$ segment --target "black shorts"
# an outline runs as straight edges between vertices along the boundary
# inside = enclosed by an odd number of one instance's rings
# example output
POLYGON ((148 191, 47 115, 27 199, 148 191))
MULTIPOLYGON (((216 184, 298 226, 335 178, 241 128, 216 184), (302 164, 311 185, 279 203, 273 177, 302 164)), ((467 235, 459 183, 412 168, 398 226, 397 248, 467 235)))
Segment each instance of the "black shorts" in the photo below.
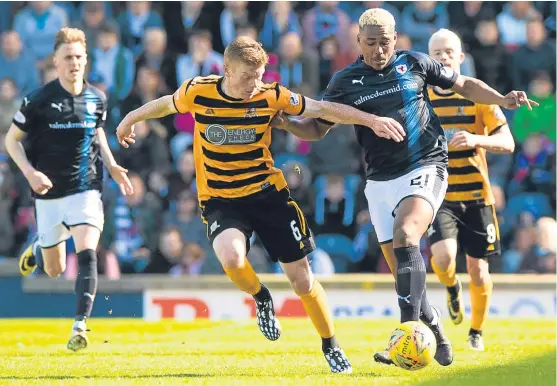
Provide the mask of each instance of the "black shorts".
POLYGON ((298 205, 291 197, 287 187, 277 192, 273 187, 262 192, 244 198, 232 199, 212 198, 202 204, 203 208, 202 216, 207 226, 207 236, 212 244, 216 236, 226 229, 233 228, 240 230, 246 236, 246 247, 249 252, 249 240, 253 231, 257 233, 267 251, 273 260, 285 263, 293 262, 303 258, 315 249, 313 238, 305 217, 298 205))
POLYGON ((467 207, 463 205, 448 203, 445 201, 438 212, 428 233, 430 244, 447 239, 453 239, 457 240, 462 251, 472 257, 477 258, 482 258, 500 255, 500 241, 499 230, 494 208, 492 205, 486 206, 473 206, 467 207))

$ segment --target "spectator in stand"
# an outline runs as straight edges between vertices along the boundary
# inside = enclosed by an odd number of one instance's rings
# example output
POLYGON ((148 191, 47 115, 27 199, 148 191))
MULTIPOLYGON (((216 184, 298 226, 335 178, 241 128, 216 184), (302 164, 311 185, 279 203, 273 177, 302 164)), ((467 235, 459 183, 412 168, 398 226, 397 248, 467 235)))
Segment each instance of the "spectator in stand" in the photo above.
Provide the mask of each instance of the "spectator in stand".
POLYGON ((335 36, 331 35, 319 42, 318 46, 319 70, 319 93, 325 90, 330 80, 335 58, 341 54, 339 41, 335 36))
POLYGON ((39 72, 36 67, 36 59, 30 50, 24 50, 18 33, 13 30, 9 30, 2 33, 1 38, 0 65, 0 78, 10 78, 14 80, 18 89, 21 91, 22 95, 26 95, 36 88, 40 87, 40 79, 39 72))
POLYGON ((482 80, 495 89, 505 93, 512 89, 509 64, 510 62, 510 56, 507 50, 499 40, 499 33, 495 20, 485 20, 479 22, 474 32, 475 36, 475 42, 470 49, 470 54, 474 59, 477 78, 482 80))
POLYGON ((220 27, 222 43, 223 47, 225 47, 235 39, 237 35, 236 29, 238 25, 245 25, 250 23, 248 9, 247 10, 248 1, 227 1, 223 3, 225 7, 220 16, 220 27))
POLYGON ((195 172, 193 152, 193 147, 191 144, 187 149, 180 154, 177 164, 176 171, 171 174, 168 179, 168 199, 172 201, 177 199, 180 193, 187 189, 192 189, 195 181, 195 172))
MULTIPOLYGON (((134 146, 127 150, 118 152, 116 155, 119 165, 131 171, 139 174, 143 180, 149 182, 153 178, 159 179, 169 174, 170 170, 169 153, 168 146, 164 139, 151 128, 152 120, 139 122, 135 126, 136 141, 134 146), (157 174, 157 176, 152 177, 152 174, 157 174)), ((155 190, 155 193, 159 194, 159 192, 155 190)))
POLYGON ((69 20, 64 9, 54 4, 50 1, 33 1, 26 7, 17 13, 14 20, 14 30, 17 31, 25 48, 29 50, 34 57, 39 60, 38 64, 40 69, 42 59, 51 54, 54 43, 56 33, 62 28, 68 25, 69 20))
POLYGON ((12 120, 15 114, 19 109, 21 101, 19 91, 13 79, 9 78, 0 78, 0 135, 3 143, 4 135, 7 133, 12 123, 12 120))
POLYGON ((549 194, 551 190, 555 188, 552 184, 551 165, 552 160, 551 153, 554 152, 554 148, 544 136, 538 133, 531 133, 525 140, 520 150, 515 155, 512 177, 507 190, 509 195, 514 195, 524 192, 545 192, 549 194))
POLYGON ((190 50, 188 54, 180 55, 177 60, 176 67, 177 84, 181 85, 186 80, 198 76, 205 76, 213 74, 219 75, 223 75, 223 56, 212 49, 211 32, 204 30, 200 30, 192 32, 189 43, 190 50))
POLYGON ((176 265, 171 268, 169 272, 171 276, 199 276, 202 272, 201 270, 204 264, 206 254, 204 250, 197 244, 193 243, 185 243, 182 250, 182 254, 176 265))
MULTIPOLYGON (((333 61, 333 65, 332 70, 333 73, 339 71, 348 65, 352 63, 361 55, 361 51, 358 42, 359 27, 358 23, 352 23, 349 28, 349 40, 345 44, 345 49, 341 52, 336 55, 333 61)), ((400 42, 402 35, 399 35, 397 39, 397 43, 400 42)))
MULTIPOLYGON (((147 102, 157 99, 164 95, 165 85, 160 72, 154 68, 143 66, 138 69, 136 76, 136 83, 134 89, 126 99, 122 102, 121 109, 121 116, 123 117, 131 111, 140 107, 147 102)), ((155 124, 158 134, 162 137, 168 139, 175 134, 173 122, 173 117, 169 116, 168 117, 164 117, 159 121, 163 127, 158 131, 159 127, 155 124)))
POLYGON ((491 2, 481 1, 456 1, 452 2, 448 2, 447 8, 449 16, 451 29, 458 33, 461 38, 465 52, 470 52, 480 43, 476 32, 481 21, 495 20, 496 14, 494 6, 491 2))
POLYGON ((58 78, 58 74, 54 65, 52 61, 52 57, 48 57, 43 60, 42 80, 42 85, 44 85, 53 81, 58 78))
POLYGON ((135 67, 140 68, 144 66, 158 70, 164 80, 164 87, 160 87, 160 91, 170 92, 177 89, 178 85, 176 77, 176 59, 173 54, 167 50, 167 36, 166 31, 162 28, 155 27, 146 29, 142 39, 144 50, 137 59, 135 67))
POLYGON ((302 31, 297 14, 292 10, 290 1, 276 1, 270 3, 264 19, 264 23, 260 35, 260 40, 266 50, 272 52, 278 50, 280 41, 282 36, 289 33, 294 33, 300 36, 302 35, 302 31))
POLYGON ((279 47, 278 54, 278 70, 280 78, 279 83, 295 92, 303 88, 306 94, 315 96, 319 89, 319 74, 315 71, 318 61, 316 57, 310 53, 304 53, 302 43, 300 36, 293 31, 282 36, 279 47))
POLYGON ((306 13, 303 18, 302 22, 304 34, 304 46, 306 50, 311 51, 319 50, 319 46, 322 42, 331 37, 335 37, 339 42, 347 42, 349 38, 349 33, 350 19, 343 11, 338 8, 338 1, 320 1, 317 5, 306 13))
POLYGON ((236 35, 239 36, 246 36, 256 41, 258 41, 258 32, 256 28, 252 24, 246 23, 248 24, 241 24, 236 27, 236 35))
POLYGON ((533 219, 525 215, 522 218, 519 224, 514 230, 512 238, 512 242, 509 249, 503 252, 502 258, 503 270, 504 273, 517 273, 523 260, 525 255, 531 250, 535 242, 535 229, 533 226, 533 219))
POLYGON ((164 222, 164 226, 177 228, 180 232, 181 236, 184 241, 195 243, 201 245, 205 250, 210 250, 211 248, 206 235, 207 230, 206 226, 202 221, 200 216, 198 203, 196 194, 190 190, 186 189, 179 194, 177 200, 173 201, 165 215, 164 222))
POLYGON ((207 9, 204 1, 181 1, 179 2, 164 2, 163 13, 165 28, 168 35, 168 47, 170 51, 180 54, 188 52, 188 44, 190 35, 193 30, 206 29, 213 31, 213 24, 217 24, 218 22, 207 9))
POLYGON ((184 243, 179 230, 175 228, 167 228, 162 231, 159 236, 158 239, 157 249, 150 251, 148 255, 148 262, 144 269, 141 271, 142 273, 163 274, 169 273, 170 269, 178 263, 179 263, 183 253, 184 243))
POLYGON ((404 34, 400 33, 402 34, 398 34, 396 43, 395 48, 401 50, 413 50, 412 41, 409 35, 404 34))
POLYGON ((106 14, 105 3, 98 1, 88 1, 83 3, 83 16, 82 20, 76 20, 75 27, 84 31, 87 39, 87 50, 90 54, 97 46, 98 36, 100 32, 100 29, 103 24, 110 24, 119 29, 115 20, 107 15, 106 14))
POLYGON ((380 8, 384 9, 388 11, 392 14, 395 19, 395 24, 399 26, 400 18, 400 13, 398 9, 393 5, 383 1, 365 1, 361 2, 357 1, 341 1, 339 7, 349 16, 351 23, 358 23, 360 16, 364 12, 368 9, 375 8, 380 8))
POLYGON ((352 239, 356 235, 355 208, 355 197, 350 197, 345 188, 345 178, 341 175, 328 175, 326 178, 326 186, 324 191, 318 191, 315 204, 315 224, 314 233, 319 234, 331 233, 345 235, 352 239))
POLYGON ((537 108, 532 110, 520 109, 515 113, 513 121, 513 135, 518 142, 524 142, 527 136, 534 131, 542 133, 552 141, 555 142, 556 138, 556 118, 557 112, 556 101, 552 82, 548 74, 543 72, 538 74, 530 81, 529 90, 529 97, 541 105, 537 108))
POLYGON ((509 51, 513 51, 520 46, 525 44, 527 35, 526 31, 528 21, 541 20, 541 15, 533 6, 531 1, 513 1, 506 4, 503 11, 498 15, 496 19, 501 38, 501 41, 509 51))
MULTIPOLYGON (((14 173, 10 166, 10 159, 0 150, 0 256, 8 256, 18 252, 13 250, 13 247, 15 243, 15 229, 14 229, 12 212, 15 196, 15 178, 14 173)), ((0 132, 0 138, 3 144, 3 134, 0 132)))
POLYGON ((289 161, 283 165, 276 165, 276 167, 280 167, 283 172, 289 187, 291 196, 296 200, 302 211, 307 217, 310 222, 315 211, 315 193, 312 187, 312 173, 308 166, 302 163, 298 163, 294 161, 289 161))
POLYGON ((154 27, 162 28, 163 26, 162 18, 158 12, 151 9, 151 1, 131 1, 126 3, 127 7, 126 11, 121 13, 117 20, 120 27, 121 37, 122 44, 131 50, 136 58, 143 51, 142 43, 142 37, 146 29, 154 27))
POLYGON ((308 155, 310 170, 317 175, 328 174, 337 174, 341 175, 350 174, 357 174, 360 167, 360 155, 362 154, 361 147, 358 145, 354 129, 352 125, 336 124, 321 141, 311 142, 311 149, 308 155))
POLYGON ((403 10, 401 17, 400 32, 410 36, 414 50, 424 52, 428 52, 428 43, 429 39, 434 32, 442 28, 448 28, 449 22, 448 15, 445 4, 434 1, 419 1, 409 3, 403 10))
POLYGON ((132 183, 134 194, 122 197, 118 189, 112 189, 105 193, 105 224, 101 239, 101 243, 105 249, 115 253, 120 263, 122 273, 131 273, 140 272, 147 264, 150 255, 156 248, 161 221, 161 205, 159 199, 152 193, 146 191, 144 182, 138 174, 128 173, 129 178, 132 183))
POLYGON ((557 233, 557 223, 555 219, 548 217, 541 217, 536 224, 536 242, 524 258, 520 267, 520 273, 527 273, 550 274, 555 274, 556 270, 556 263, 557 241, 555 237, 557 233))
POLYGON ((135 66, 133 54, 129 49, 121 46, 117 28, 113 25, 107 24, 103 24, 98 33, 97 48, 94 49, 89 59, 89 68, 93 71, 101 74, 110 93, 110 97, 109 104, 113 105, 122 101, 128 96, 132 89, 135 71, 135 66))
POLYGON ((533 77, 539 72, 545 72, 549 74, 555 87, 555 77, 556 67, 555 60, 556 56, 555 43, 546 40, 546 32, 543 24, 541 20, 534 20, 527 23, 526 30, 526 44, 515 51, 513 55, 512 66, 512 73, 513 87, 516 89, 526 89, 533 77))

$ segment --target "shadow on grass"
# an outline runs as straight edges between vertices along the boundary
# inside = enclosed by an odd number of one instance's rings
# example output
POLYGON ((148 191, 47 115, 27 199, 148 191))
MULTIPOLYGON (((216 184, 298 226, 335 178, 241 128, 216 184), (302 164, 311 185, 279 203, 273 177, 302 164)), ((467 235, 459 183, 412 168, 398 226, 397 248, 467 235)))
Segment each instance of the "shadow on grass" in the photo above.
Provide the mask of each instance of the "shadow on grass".
POLYGON ((520 386, 530 385, 535 386, 556 386, 556 353, 553 351, 534 356, 529 356, 525 358, 517 357, 515 361, 501 365, 491 365, 487 367, 479 369, 476 368, 460 369, 449 374, 444 374, 435 379, 431 379, 416 384, 416 386, 468 386, 472 385, 507 386, 511 386, 515 385, 520 386))

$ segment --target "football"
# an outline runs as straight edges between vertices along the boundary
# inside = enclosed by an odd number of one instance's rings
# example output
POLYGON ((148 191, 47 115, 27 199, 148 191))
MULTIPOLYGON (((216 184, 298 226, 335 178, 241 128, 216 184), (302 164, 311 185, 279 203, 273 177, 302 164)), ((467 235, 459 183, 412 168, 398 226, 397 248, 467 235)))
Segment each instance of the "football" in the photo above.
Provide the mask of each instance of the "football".
POLYGON ((434 336, 430 329, 421 322, 409 321, 402 324, 394 330, 391 336, 388 348, 390 357, 396 366, 411 371, 422 369, 432 362, 436 352, 436 341, 434 336))

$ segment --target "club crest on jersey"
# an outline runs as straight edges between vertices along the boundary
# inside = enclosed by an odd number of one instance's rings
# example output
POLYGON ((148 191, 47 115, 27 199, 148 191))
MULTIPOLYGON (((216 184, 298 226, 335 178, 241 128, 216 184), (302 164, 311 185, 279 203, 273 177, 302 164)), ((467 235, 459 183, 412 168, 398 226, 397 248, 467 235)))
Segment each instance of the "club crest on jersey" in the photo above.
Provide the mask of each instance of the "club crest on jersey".
POLYGON ((297 106, 300 102, 297 94, 293 93, 292 93, 290 97, 290 104, 293 106, 297 106))
POLYGON ((400 64, 402 65, 398 65, 395 67, 398 74, 399 73, 401 75, 405 74, 407 71, 407 66, 404 64, 400 64))
POLYGON ((256 109, 254 108, 246 108, 246 112, 244 117, 247 118, 253 118, 259 116, 256 113, 256 109))
POLYGON ((96 112, 97 108, 97 106, 95 102, 87 102, 86 105, 86 111, 90 114, 94 114, 96 112))

